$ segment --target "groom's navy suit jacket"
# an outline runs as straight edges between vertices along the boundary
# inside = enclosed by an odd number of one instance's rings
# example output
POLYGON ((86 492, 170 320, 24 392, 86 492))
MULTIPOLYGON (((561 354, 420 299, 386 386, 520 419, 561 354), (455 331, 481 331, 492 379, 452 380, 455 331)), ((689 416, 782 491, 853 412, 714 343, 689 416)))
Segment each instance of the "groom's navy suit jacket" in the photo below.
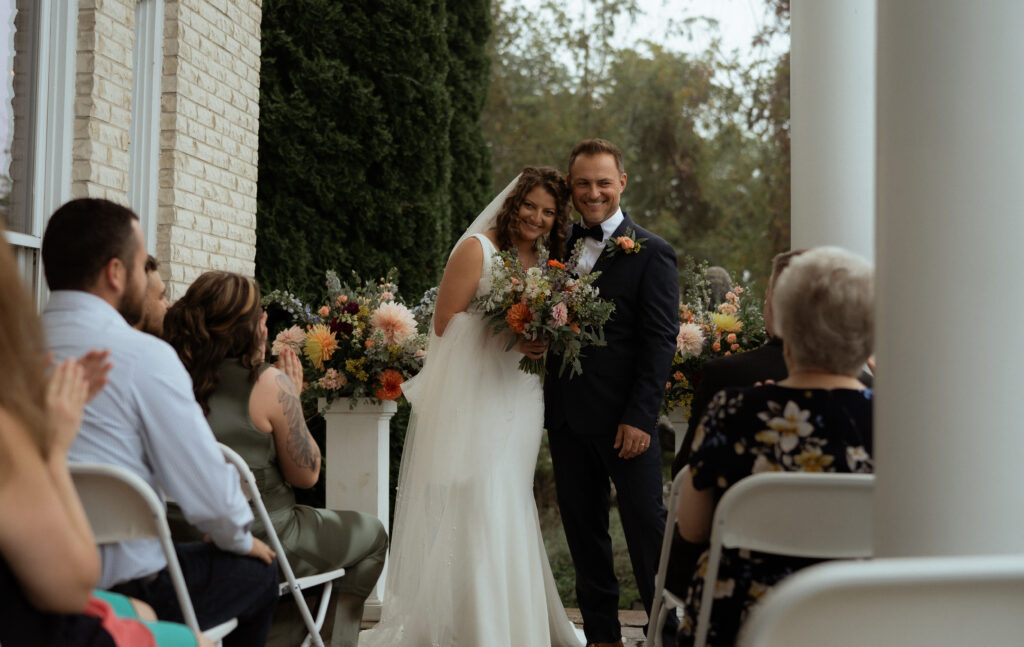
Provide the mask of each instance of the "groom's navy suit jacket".
MULTIPOLYGON (((624 212, 624 219, 612 236, 617 237, 632 231, 636 239, 645 239, 639 252, 630 255, 618 249, 611 257, 603 251, 592 271, 601 273, 595 282, 601 297, 615 302, 615 310, 604 328, 606 346, 584 348, 581 360, 582 374, 570 379, 568 367, 562 377, 557 377, 562 357, 551 354, 545 385, 545 426, 550 432, 567 424, 572 431, 581 434, 614 436, 620 423, 626 423, 654 435, 658 415, 678 336, 678 278, 676 254, 671 246, 652 233, 637 227, 624 212)), ((570 236, 567 249, 571 250, 577 239, 570 236)))

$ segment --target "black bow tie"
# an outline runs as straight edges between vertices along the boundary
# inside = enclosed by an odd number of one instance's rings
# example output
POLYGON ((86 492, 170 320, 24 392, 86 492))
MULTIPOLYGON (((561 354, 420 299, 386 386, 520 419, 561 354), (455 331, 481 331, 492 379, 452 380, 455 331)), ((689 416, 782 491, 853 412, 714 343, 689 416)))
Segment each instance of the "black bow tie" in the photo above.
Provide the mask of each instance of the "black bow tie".
POLYGON ((574 223, 573 226, 574 233, 578 238, 590 237, 600 242, 602 242, 604 238, 604 233, 602 228, 599 224, 591 227, 586 227, 578 223, 574 223))

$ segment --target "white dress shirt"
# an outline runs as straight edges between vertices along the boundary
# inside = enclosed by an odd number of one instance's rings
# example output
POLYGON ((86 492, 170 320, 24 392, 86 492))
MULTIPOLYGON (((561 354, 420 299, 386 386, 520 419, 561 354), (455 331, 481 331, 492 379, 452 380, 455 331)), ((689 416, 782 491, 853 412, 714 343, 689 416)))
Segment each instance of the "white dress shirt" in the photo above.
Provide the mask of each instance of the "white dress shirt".
MULTIPOLYGON (((621 208, 600 224, 603 233, 603 237, 601 241, 588 237, 584 237, 584 249, 580 257, 577 267, 577 271, 581 274, 589 273, 593 268, 600 256, 605 250, 604 242, 610 237, 622 222, 624 217, 621 208)), ((582 226, 586 226, 585 222, 581 222, 582 226)))
MULTIPOLYGON (((131 328, 117 310, 97 296, 81 291, 54 291, 42 316, 47 342, 57 361, 96 349, 110 349, 113 365, 107 386, 86 406, 81 428, 68 454, 71 461, 93 462, 123 466, 145 479, 162 498, 165 492, 179 503, 187 520, 209 536, 223 550, 246 555, 252 548, 253 539, 249 529, 254 518, 240 488, 237 472, 225 462, 192 389, 192 381, 173 348, 163 340, 131 328)), ((133 540, 101 547, 102 575, 98 586, 105 588, 157 572, 167 565, 158 540, 133 540)))

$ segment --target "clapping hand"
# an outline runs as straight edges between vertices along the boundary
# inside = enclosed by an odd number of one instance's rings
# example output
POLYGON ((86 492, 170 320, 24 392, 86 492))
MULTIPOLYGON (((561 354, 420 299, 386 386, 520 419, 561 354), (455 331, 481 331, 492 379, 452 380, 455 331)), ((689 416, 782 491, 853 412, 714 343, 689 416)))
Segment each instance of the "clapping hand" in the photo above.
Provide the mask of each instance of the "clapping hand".
POLYGON ((283 372, 295 384, 297 392, 301 392, 303 383, 303 372, 301 363, 294 351, 290 348, 286 348, 281 351, 278 360, 275 365, 277 369, 283 372))
POLYGON ((47 383, 45 399, 47 412, 53 432, 53 449, 65 453, 71 445, 80 427, 83 410, 90 395, 90 386, 85 377, 85 370, 80 363, 72 357, 54 367, 47 383))
POLYGON ((113 366, 112 362, 107 361, 110 355, 110 350, 92 350, 78 359, 78 363, 83 369, 83 374, 88 386, 87 401, 91 401, 94 396, 105 386, 108 380, 107 376, 113 366))

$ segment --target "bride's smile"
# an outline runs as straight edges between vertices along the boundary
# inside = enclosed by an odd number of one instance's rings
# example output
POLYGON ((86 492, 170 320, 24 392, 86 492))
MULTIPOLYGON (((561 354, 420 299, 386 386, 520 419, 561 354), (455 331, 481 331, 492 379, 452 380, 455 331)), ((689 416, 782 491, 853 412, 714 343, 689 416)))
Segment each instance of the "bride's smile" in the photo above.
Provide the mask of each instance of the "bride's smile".
POLYGON ((556 219, 556 205, 554 197, 542 186, 538 186, 527 194, 518 210, 518 221, 517 236, 523 242, 533 242, 550 232, 556 219))

